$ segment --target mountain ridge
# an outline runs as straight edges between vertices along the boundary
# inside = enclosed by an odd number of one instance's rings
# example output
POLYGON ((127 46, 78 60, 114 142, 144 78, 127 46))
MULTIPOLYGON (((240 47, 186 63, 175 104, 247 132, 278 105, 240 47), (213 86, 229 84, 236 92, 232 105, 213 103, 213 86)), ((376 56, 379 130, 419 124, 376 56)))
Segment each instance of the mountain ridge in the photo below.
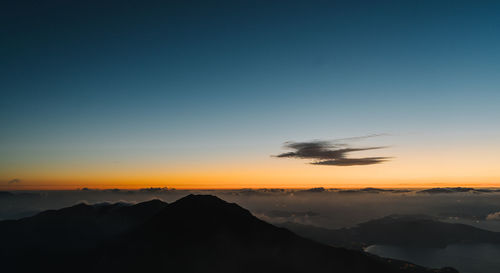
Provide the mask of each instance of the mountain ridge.
MULTIPOLYGON (((62 256, 57 259, 51 258, 50 253, 41 252, 31 246, 27 248, 33 251, 28 255, 41 254, 42 260, 33 259, 31 263, 21 263, 28 258, 21 252, 21 258, 12 255, 14 263, 10 260, 2 261, 11 272, 45 272, 49 267, 52 272, 191 272, 318 272, 369 272, 404 273, 457 272, 451 268, 437 269, 429 269, 402 261, 382 258, 357 251, 331 247, 299 236, 286 229, 274 226, 255 217, 247 210, 234 203, 229 203, 211 195, 189 195, 169 204, 157 203, 155 212, 143 217, 138 225, 131 225, 128 230, 109 236, 102 236, 93 246, 83 250, 78 249, 55 252, 62 256)), ((119 208, 127 212, 131 207, 141 208, 141 204, 119 208)), ((80 205, 71 209, 89 210, 88 206, 80 205)), ((77 229, 69 233, 75 235, 82 230, 77 229)), ((0 231, 5 223, 0 221, 0 231)), ((34 218, 47 215, 42 213, 34 218)), ((5 245, 0 248, 6 252, 5 245)), ((58 211, 66 213, 68 209, 58 211)), ((65 249, 64 241, 61 246, 65 249)))
POLYGON ((413 246, 422 247, 443 248, 450 244, 459 243, 500 243, 500 233, 481 229, 471 226, 463 224, 442 222, 433 217, 425 215, 390 215, 385 217, 364 222, 350 228, 332 229, 294 223, 284 223, 279 225, 293 231, 302 236, 335 246, 339 246, 354 249, 362 249, 367 246, 377 244, 401 246, 413 246))

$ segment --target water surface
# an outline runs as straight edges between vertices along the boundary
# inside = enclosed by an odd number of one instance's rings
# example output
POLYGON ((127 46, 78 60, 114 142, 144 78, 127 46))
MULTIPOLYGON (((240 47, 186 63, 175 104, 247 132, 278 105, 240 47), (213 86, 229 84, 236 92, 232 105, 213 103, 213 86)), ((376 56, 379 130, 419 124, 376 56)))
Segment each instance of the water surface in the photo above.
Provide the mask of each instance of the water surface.
POLYGON ((442 249, 434 248, 401 247, 397 246, 377 245, 373 245, 366 248, 365 251, 379 256, 409 261, 419 265, 436 268, 450 266, 462 273, 500 273, 500 245, 490 244, 454 244, 442 249))

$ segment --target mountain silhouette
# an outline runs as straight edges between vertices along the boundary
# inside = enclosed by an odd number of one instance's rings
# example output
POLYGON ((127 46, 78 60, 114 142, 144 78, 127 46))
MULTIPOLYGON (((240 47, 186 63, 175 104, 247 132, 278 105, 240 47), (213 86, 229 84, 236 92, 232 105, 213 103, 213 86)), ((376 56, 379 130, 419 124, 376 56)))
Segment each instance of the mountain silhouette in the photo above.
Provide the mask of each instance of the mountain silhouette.
POLYGON ((0 191, 0 198, 5 198, 14 196, 15 195, 11 193, 6 191, 0 191))
POLYGON ((15 220, 8 220, 0 221, 0 261, 3 266, 12 265, 12 270, 6 272, 28 272, 40 265, 56 265, 61 262, 60 258, 73 257, 84 254, 89 250, 95 248, 103 241, 128 231, 141 224, 147 219, 164 208, 167 204, 159 200, 152 200, 134 205, 114 204, 87 205, 82 203, 74 206, 57 210, 50 210, 42 212, 34 216, 15 220))
POLYGON ((247 210, 210 195, 190 195, 168 205, 160 201, 152 201, 131 206, 113 205, 90 206, 82 204, 61 210, 44 212, 32 217, 14 221, 0 221, 0 231, 9 233, 9 245, 1 245, 2 257, 11 257, 1 262, 8 272, 298 272, 428 272, 457 272, 449 268, 433 270, 401 261, 382 258, 357 251, 332 247, 300 237, 285 229, 274 226, 256 218, 247 210), (18 240, 23 242, 23 248, 9 248, 18 240), (48 239, 30 240, 36 237, 46 235, 48 239))
POLYGON ((431 217, 423 215, 392 215, 386 217, 361 223, 354 227, 334 230, 307 225, 303 225, 294 223, 285 223, 279 226, 285 227, 302 236, 324 243, 335 246, 339 246, 356 249, 360 249, 367 246, 377 244, 386 245, 428 247, 441 248, 451 244, 462 243, 500 243, 500 233, 485 230, 463 224, 447 223, 438 221, 431 217))

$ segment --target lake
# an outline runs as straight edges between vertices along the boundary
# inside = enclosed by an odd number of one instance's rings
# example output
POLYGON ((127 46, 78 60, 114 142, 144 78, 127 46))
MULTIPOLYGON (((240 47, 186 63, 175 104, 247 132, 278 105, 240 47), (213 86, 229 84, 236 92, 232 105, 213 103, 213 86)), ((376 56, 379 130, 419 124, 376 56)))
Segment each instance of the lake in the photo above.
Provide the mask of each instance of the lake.
POLYGON ((500 273, 500 245, 490 244, 454 244, 442 249, 434 248, 401 247, 397 246, 377 245, 368 246, 365 250, 366 252, 380 256, 408 261, 423 266, 437 268, 448 266, 452 267, 463 273, 500 273))

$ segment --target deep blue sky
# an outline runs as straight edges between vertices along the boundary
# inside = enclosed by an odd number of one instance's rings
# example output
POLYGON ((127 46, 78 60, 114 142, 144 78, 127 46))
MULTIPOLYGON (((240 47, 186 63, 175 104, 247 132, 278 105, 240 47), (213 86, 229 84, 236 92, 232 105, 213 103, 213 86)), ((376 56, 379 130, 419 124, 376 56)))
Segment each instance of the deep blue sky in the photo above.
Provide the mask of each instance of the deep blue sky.
MULTIPOLYGON (((386 132, 394 137, 382 144, 434 151, 439 144, 453 142, 459 147, 468 146, 466 154, 482 143, 488 143, 491 151, 500 151, 500 89, 500 3, 495 1, 210 1, 10 1, 1 3, 0 89, 2 96, 0 103, 0 179, 7 180, 23 176, 26 169, 49 169, 92 162, 106 165, 127 160, 131 163, 151 160, 168 164, 185 164, 230 160, 234 157, 269 160, 269 155, 279 153, 281 144, 288 140, 331 139, 386 132)), ((37 172, 25 175, 36 180, 37 172)))

